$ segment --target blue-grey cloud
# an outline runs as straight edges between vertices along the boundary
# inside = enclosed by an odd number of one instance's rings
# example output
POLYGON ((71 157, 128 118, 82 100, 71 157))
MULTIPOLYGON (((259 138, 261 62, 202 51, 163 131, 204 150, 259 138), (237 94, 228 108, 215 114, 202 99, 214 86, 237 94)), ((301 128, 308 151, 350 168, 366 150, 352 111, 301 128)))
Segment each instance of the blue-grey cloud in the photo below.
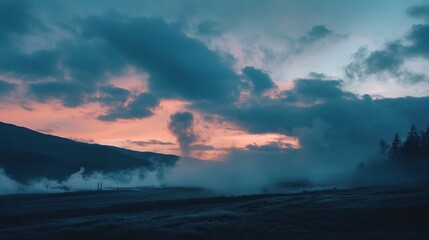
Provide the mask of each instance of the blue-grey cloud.
POLYGON ((6 81, 0 80, 0 97, 8 94, 13 91, 17 89, 17 85, 13 83, 10 83, 6 81))
POLYGON ((394 52, 387 50, 383 50, 381 51, 376 51, 372 52, 366 60, 367 70, 368 73, 376 73, 382 71, 388 71, 396 73, 400 70, 400 68, 404 62, 401 56, 400 56, 394 52))
POLYGON ((302 36, 299 40, 299 43, 302 45, 306 45, 314 43, 333 34, 333 31, 327 28, 326 26, 322 25, 317 25, 315 26, 314 26, 308 31, 306 35, 302 36))
POLYGON ((411 7, 407 9, 407 14, 412 17, 418 18, 429 19, 429 4, 423 4, 421 5, 411 6, 411 7))
POLYGON ((150 117, 154 114, 153 110, 159 105, 160 101, 155 95, 148 93, 142 93, 130 101, 121 105, 110 108, 107 114, 99 116, 99 120, 108 121, 114 121, 118 119, 134 119, 150 117))
MULTIPOLYGON (((66 33, 67 38, 52 43, 50 48, 27 51, 19 45, 0 49, 0 74, 20 79, 34 100, 44 102, 57 99, 66 107, 75 107, 88 102, 97 102, 109 108, 109 111, 98 119, 112 121, 123 118, 144 118, 152 115, 151 109, 163 98, 175 98, 193 101, 205 101, 231 103, 238 99, 240 76, 233 71, 230 62, 226 62, 216 53, 209 49, 200 41, 187 36, 178 24, 168 24, 161 19, 139 18, 130 18, 114 13, 109 13, 105 15, 73 19, 71 23, 55 22, 51 23, 66 33), (151 99, 146 99, 149 103, 139 108, 132 103, 141 101, 124 90, 109 88, 107 81, 113 76, 122 74, 131 65, 139 71, 149 73, 149 88, 151 99)), ((33 5, 23 2, 4 1, 0 6, 2 12, 14 12, 21 17, 13 29, 9 15, 1 17, 0 30, 16 38, 23 39, 30 36, 36 28, 39 38, 50 31, 33 13, 33 5)))
POLYGON ((206 37, 215 37, 220 36, 222 32, 219 28, 219 27, 215 22, 211 21, 204 21, 200 23, 199 23, 196 30, 196 33, 201 36, 206 37))
POLYGON ((32 83, 27 85, 29 91, 31 95, 37 100, 41 102, 45 102, 56 99, 61 101, 64 106, 69 107, 75 107, 85 103, 89 93, 92 91, 87 85, 70 81, 52 81, 48 82, 32 83))
POLYGON ((44 49, 39 50, 29 53, 24 52, 21 45, 26 37, 31 36, 37 33, 46 33, 51 32, 49 28, 39 20, 38 16, 33 11, 33 2, 22 0, 2 0, 0 3, 0 70, 3 75, 16 75, 20 77, 24 76, 35 77, 41 76, 46 77, 55 72, 55 62, 57 55, 55 51, 44 49))
MULTIPOLYGON (((100 120, 109 121, 150 117, 162 99, 177 99, 189 101, 189 106, 207 115, 214 114, 223 120, 227 120, 252 133, 280 133, 299 137, 304 150, 315 149, 334 152, 355 153, 367 148, 375 138, 380 136, 390 138, 392 128, 400 132, 412 122, 422 124, 429 119, 419 113, 427 103, 428 98, 411 98, 375 100, 368 96, 361 96, 345 91, 339 79, 328 79, 322 75, 312 75, 312 79, 299 79, 291 89, 282 92, 275 98, 260 97, 260 93, 277 87, 268 73, 260 69, 250 66, 244 68, 241 75, 235 71, 234 61, 223 59, 220 54, 199 40, 187 35, 183 28, 188 23, 186 17, 193 14, 190 9, 183 8, 183 15, 176 18, 131 17, 112 12, 102 15, 89 12, 73 18, 51 19, 49 26, 58 29, 55 41, 46 40, 46 44, 28 49, 24 40, 35 36, 43 40, 52 30, 43 24, 43 19, 49 15, 41 15, 32 7, 37 3, 22 1, 0 1, 0 23, 0 74, 17 78, 28 91, 27 96, 41 102, 58 100, 67 107, 74 107, 91 102, 99 103, 107 109, 106 113, 99 116, 100 120), (148 92, 140 93, 110 85, 108 80, 123 73, 129 67, 148 75, 148 92), (247 99, 239 99, 244 81, 250 83, 252 96, 247 99)), ((385 72, 398 76, 406 76, 409 81, 421 81, 426 79, 424 75, 405 71, 404 66, 408 60, 416 58, 429 59, 428 41, 428 23, 424 22, 413 26, 403 38, 390 41, 382 48, 371 52, 360 52, 356 62, 349 66, 350 77, 358 73, 363 76, 385 72)), ((189 112, 172 115, 169 128, 176 136, 184 153, 188 154, 198 137, 193 131, 193 115, 189 112)), ((338 35, 325 25, 316 25, 312 22, 302 26, 313 26, 303 37, 293 37, 298 49, 338 35)), ((215 17, 199 18, 190 25, 197 26, 196 35, 222 35, 228 24, 215 17)), ((232 4, 233 8, 226 8, 231 2, 223 1, 207 4, 216 7, 217 14, 228 11, 229 20, 235 17, 243 2, 232 4)), ((250 3, 243 11, 260 14, 277 10, 283 12, 284 0, 259 9, 256 4, 250 3)), ((408 15, 426 20, 426 5, 409 8, 408 15)), ((249 146, 247 150, 262 150, 268 146, 249 146)), ((201 8, 209 8, 199 1, 191 4, 201 8)), ((246 21, 249 33, 254 26, 246 21)), ((322 5, 314 1, 312 7, 322 5)), ((256 23, 261 19, 253 19, 251 23, 256 23)))
POLYGON ((103 104, 104 105, 112 107, 123 104, 130 98, 131 94, 129 90, 121 88, 111 85, 104 85, 106 86, 101 86, 99 89, 99 96, 97 96, 94 100, 103 104))
POLYGON ((4 74, 26 80, 34 80, 52 77, 60 77, 61 73, 58 68, 59 61, 59 52, 54 50, 40 50, 30 53, 24 53, 17 49, 8 49, 0 50, 1 57, 0 60, 0 70, 4 74))
POLYGON ((287 144, 276 141, 272 142, 270 142, 266 144, 260 145, 253 143, 255 144, 250 144, 246 146, 246 149, 251 151, 262 152, 286 152, 290 150, 293 146, 291 144, 287 144))
POLYGON ((131 143, 139 146, 143 146, 158 145, 164 145, 162 146, 169 145, 174 145, 174 143, 170 142, 162 141, 154 139, 149 139, 151 140, 143 141, 128 141, 131 143))
POLYGON ((25 35, 34 31, 41 30, 45 30, 48 28, 43 24, 39 20, 31 10, 31 2, 24 0, 2 0, 0 3, 0 45, 1 43, 0 49, 4 47, 13 45, 15 40, 17 36, 25 35))
POLYGON ((295 103, 300 102, 307 104, 322 103, 328 102, 332 100, 335 101, 339 99, 353 99, 357 97, 350 92, 346 92, 341 89, 341 80, 328 80, 322 81, 318 79, 300 79, 295 82, 294 88, 283 92, 285 96, 284 101, 295 103))
MULTIPOLYGON (((372 99, 369 95, 358 96, 350 92, 344 91, 341 80, 307 79, 298 79, 292 89, 285 91, 276 99, 251 99, 239 106, 230 105, 218 106, 204 106, 194 105, 194 107, 202 111, 214 113, 252 133, 279 133, 299 138, 301 149, 292 151, 303 159, 309 159, 325 162, 334 161, 340 166, 348 165, 367 160, 373 156, 378 151, 377 144, 380 138, 391 139, 395 132, 405 134, 411 123, 415 123, 419 126, 425 127, 429 121, 429 115, 422 115, 421 111, 429 105, 429 98, 372 99)), ((281 151, 273 145, 265 146, 250 145, 246 148, 251 151, 276 150, 281 151)), ((293 150, 285 149, 284 158, 293 150)))
POLYGON ((192 151, 206 151, 213 150, 217 149, 215 147, 211 145, 197 144, 193 144, 189 146, 189 149, 192 151))
POLYGON ((382 49, 376 50, 368 54, 361 48, 354 56, 355 60, 345 68, 346 75, 350 78, 358 78, 365 79, 368 75, 380 73, 388 73, 406 83, 414 83, 428 80, 428 78, 425 74, 412 72, 404 67, 407 61, 418 58, 429 60, 429 22, 428 5, 420 5, 416 6, 413 6, 407 10, 408 15, 414 17, 423 18, 427 21, 424 23, 412 25, 408 33, 402 38, 387 42, 382 49))
POLYGON ((243 73, 249 80, 252 86, 252 91, 256 94, 258 95, 265 92, 267 90, 269 90, 277 87, 276 85, 271 78, 267 73, 261 70, 254 67, 248 66, 242 69, 243 73))
POLYGON ((144 18, 126 19, 109 15, 90 18, 85 21, 85 31, 89 38, 97 38, 105 41, 124 56, 133 64, 150 75, 149 86, 151 91, 161 97, 170 98, 181 98, 186 100, 228 102, 234 101, 238 96, 238 87, 239 77, 217 54, 210 50, 200 41, 187 37, 181 30, 179 25, 168 24, 161 20, 144 18))
POLYGON ((194 118, 192 112, 178 112, 170 116, 170 122, 168 126, 171 132, 175 135, 180 147, 181 151, 184 156, 188 156, 190 152, 191 148, 191 144, 197 140, 197 136, 194 132, 194 118))
POLYGON ((429 58, 429 23, 425 23, 427 24, 419 24, 413 25, 411 30, 408 36, 407 35, 407 40, 411 41, 411 45, 406 45, 404 46, 406 55, 408 57, 413 57, 417 56, 418 57, 429 58))

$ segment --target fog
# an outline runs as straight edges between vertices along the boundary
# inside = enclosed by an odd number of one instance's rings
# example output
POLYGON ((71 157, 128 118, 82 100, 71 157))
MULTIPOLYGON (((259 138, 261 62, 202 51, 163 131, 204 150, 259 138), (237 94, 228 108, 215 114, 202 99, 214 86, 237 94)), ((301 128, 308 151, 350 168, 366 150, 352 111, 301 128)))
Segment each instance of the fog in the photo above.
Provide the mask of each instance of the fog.
POLYGON ((161 185, 160 176, 159 172, 155 171, 150 172, 144 169, 137 169, 112 173, 106 173, 98 172, 88 175, 85 174, 85 169, 81 168, 78 172, 71 174, 65 181, 58 181, 44 178, 40 179, 34 179, 25 183, 18 182, 12 179, 0 168, 0 194, 2 195, 6 194, 27 193, 52 193, 70 191, 78 191, 97 190, 97 184, 102 182, 103 189, 106 190, 125 188, 151 186, 156 187, 161 185))

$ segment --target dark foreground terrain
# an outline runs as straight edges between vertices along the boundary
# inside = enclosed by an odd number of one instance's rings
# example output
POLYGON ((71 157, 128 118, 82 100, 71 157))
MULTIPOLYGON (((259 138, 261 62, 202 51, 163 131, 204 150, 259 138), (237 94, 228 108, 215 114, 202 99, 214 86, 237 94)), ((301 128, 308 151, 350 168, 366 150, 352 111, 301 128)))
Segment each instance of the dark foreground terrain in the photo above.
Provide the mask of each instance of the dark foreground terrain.
POLYGON ((0 197, 0 240, 11 239, 429 239, 429 187, 402 188, 394 187, 373 187, 349 190, 330 190, 307 192, 296 194, 281 194, 217 197, 206 191, 182 188, 144 189, 130 191, 78 192, 73 193, 13 195, 0 197))

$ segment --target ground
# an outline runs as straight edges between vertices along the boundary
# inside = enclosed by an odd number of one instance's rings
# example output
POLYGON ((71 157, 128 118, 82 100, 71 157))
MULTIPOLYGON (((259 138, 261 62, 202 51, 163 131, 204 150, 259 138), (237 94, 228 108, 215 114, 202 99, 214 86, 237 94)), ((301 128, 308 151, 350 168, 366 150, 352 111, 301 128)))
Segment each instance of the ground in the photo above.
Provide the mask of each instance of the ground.
POLYGON ((384 186, 343 190, 334 189, 284 194, 272 194, 237 196, 221 196, 205 190, 186 188, 146 188, 130 190, 95 191, 49 194, 29 194, 0 196, 0 240, 11 239, 429 239, 429 187, 388 187, 384 186))

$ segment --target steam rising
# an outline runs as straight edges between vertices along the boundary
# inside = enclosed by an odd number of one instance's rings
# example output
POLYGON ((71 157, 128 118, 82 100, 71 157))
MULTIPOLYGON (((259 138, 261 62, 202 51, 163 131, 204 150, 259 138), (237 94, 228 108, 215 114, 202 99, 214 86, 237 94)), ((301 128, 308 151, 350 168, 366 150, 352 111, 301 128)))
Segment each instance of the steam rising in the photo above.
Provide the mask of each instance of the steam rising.
POLYGON ((21 183, 14 180, 5 174, 4 170, 0 168, 0 195, 19 193, 51 193, 68 191, 87 190, 97 190, 97 183, 103 183, 103 189, 108 190, 126 187, 128 188, 132 187, 153 186, 151 187, 161 186, 162 180, 158 171, 148 171, 144 168, 118 172, 114 173, 110 173, 96 172, 90 175, 85 175, 85 169, 82 167, 79 171, 71 175, 65 181, 58 181, 44 178, 40 179, 34 179, 26 183, 21 183))
POLYGON ((196 141, 197 137, 194 132, 194 123, 193 114, 190 112, 178 112, 170 116, 169 128, 176 137, 180 147, 181 151, 184 156, 188 156, 190 151, 190 145, 196 141))

